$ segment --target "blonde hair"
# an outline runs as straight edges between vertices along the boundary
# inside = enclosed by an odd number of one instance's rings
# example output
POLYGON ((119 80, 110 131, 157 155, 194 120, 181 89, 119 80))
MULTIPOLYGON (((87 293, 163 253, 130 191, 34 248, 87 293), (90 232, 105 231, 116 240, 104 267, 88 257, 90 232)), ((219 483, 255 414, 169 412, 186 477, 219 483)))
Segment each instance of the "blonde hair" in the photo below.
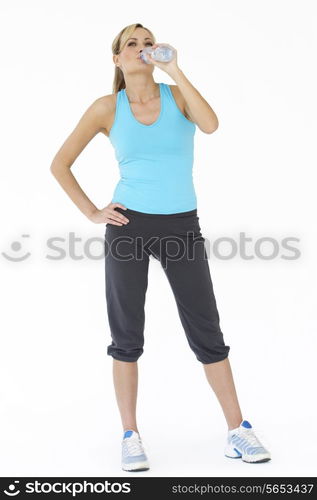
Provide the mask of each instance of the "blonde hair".
MULTIPOLYGON (((146 29, 152 37, 154 43, 156 43, 155 38, 152 32, 147 28, 140 23, 134 23, 123 28, 115 38, 112 44, 112 51, 113 55, 119 54, 127 41, 131 36, 137 27, 146 29)), ((121 69, 117 66, 115 66, 115 72, 112 89, 112 93, 116 93, 125 88, 126 87, 123 73, 121 69)))

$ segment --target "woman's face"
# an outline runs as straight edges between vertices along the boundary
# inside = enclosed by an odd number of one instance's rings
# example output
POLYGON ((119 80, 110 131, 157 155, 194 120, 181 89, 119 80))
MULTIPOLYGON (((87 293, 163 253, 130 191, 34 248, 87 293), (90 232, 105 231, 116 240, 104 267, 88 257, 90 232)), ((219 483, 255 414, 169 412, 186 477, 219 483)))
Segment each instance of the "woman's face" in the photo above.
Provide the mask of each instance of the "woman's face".
POLYGON ((154 66, 149 64, 144 63, 140 57, 140 52, 146 47, 153 46, 154 42, 151 36, 145 29, 141 28, 137 28, 130 37, 127 41, 121 51, 118 55, 114 56, 114 61, 116 65, 120 67, 123 72, 134 72, 142 68, 148 68, 154 71, 154 66))

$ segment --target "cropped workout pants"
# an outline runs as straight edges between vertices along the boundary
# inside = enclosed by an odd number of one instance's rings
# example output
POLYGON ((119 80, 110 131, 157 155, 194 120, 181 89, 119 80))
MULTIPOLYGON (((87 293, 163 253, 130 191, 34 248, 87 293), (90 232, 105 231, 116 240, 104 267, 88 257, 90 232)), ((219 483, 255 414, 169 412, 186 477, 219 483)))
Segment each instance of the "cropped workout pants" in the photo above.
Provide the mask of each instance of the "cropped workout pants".
POLYGON ((108 318, 112 341, 107 348, 107 354, 118 360, 130 362, 135 362, 143 354, 145 317, 145 299, 148 282, 149 257, 152 256, 160 261, 172 289, 180 319, 189 345, 199 362, 206 364, 221 361, 228 356, 230 346, 225 345, 219 322, 219 317, 208 263, 208 259, 196 209, 180 213, 166 214, 152 214, 116 207, 115 210, 126 216, 130 222, 119 226, 107 222, 105 230, 105 286, 108 318))

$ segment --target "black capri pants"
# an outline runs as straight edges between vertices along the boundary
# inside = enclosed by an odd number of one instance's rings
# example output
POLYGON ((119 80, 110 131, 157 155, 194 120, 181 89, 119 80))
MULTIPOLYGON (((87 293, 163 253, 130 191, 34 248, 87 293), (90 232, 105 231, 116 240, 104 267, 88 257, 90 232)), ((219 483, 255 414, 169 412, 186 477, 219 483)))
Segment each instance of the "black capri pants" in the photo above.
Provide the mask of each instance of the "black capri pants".
POLYGON ((190 347, 199 361, 205 364, 221 361, 228 356, 230 346, 225 345, 219 322, 219 317, 210 274, 207 255, 196 209, 180 213, 166 214, 154 214, 116 207, 115 209, 130 220, 126 225, 118 226, 107 222, 105 230, 105 283, 108 318, 112 341, 107 348, 107 354, 118 360, 134 362, 143 354, 144 340, 145 312, 144 308, 148 279, 149 256, 152 256, 160 261, 173 291, 180 319, 190 347))

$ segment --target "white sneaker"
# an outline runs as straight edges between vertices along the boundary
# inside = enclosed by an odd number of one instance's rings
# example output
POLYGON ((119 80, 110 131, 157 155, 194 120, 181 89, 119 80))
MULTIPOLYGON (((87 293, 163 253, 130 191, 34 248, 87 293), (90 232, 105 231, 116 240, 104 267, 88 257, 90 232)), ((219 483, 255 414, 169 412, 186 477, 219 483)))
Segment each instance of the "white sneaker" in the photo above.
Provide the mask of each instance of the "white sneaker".
POLYGON ((270 452, 265 448, 255 435, 251 425, 247 420, 243 420, 238 428, 233 430, 233 432, 228 432, 227 443, 225 449, 225 456, 229 458, 242 458, 243 461, 250 463, 257 463, 269 461, 271 458, 270 452))
POLYGON ((149 469, 149 464, 139 433, 133 430, 126 430, 124 433, 122 443, 122 469, 126 471, 143 471, 149 469))

